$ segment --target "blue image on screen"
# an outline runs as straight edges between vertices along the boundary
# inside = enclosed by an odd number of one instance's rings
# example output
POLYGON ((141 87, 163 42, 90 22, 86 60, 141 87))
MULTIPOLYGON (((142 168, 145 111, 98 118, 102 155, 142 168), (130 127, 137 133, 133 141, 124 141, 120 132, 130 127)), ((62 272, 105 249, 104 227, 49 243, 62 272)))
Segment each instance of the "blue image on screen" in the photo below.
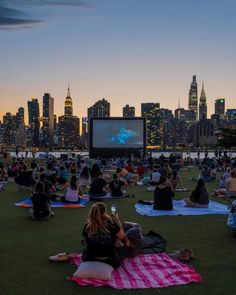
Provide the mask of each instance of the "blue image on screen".
POLYGON ((93 120, 93 147, 96 148, 143 148, 143 120, 93 120))

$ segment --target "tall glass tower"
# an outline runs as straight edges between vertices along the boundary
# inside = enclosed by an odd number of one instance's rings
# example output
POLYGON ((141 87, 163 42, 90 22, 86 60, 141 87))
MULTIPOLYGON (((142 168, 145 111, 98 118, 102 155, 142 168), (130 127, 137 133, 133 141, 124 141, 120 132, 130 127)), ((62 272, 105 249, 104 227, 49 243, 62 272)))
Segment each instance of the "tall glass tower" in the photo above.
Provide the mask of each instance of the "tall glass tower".
POLYGON ((199 104, 199 120, 206 120, 207 118, 207 107, 206 96, 204 88, 204 84, 203 83, 201 93, 199 101, 200 101, 199 104))
POLYGON ((197 120, 198 116, 198 92, 197 88, 196 75, 194 75, 193 78, 193 80, 190 87, 189 94, 189 100, 188 107, 190 111, 194 111, 195 115, 195 120, 197 120))

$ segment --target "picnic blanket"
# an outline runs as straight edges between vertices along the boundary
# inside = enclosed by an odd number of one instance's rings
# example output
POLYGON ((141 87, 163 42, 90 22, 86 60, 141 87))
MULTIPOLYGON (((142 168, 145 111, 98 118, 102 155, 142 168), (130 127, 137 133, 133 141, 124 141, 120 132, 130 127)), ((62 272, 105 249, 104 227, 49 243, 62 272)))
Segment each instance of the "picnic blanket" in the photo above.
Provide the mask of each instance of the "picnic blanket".
MULTIPOLYGON (((186 188, 181 188, 183 189, 179 188, 177 188, 176 187, 175 192, 186 192, 189 190, 186 188)), ((154 192, 156 187, 157 186, 151 186, 146 189, 148 192, 154 192)))
MULTIPOLYGON (((82 286, 91 285, 98 287, 99 286, 109 286, 115 289, 135 289, 158 288, 162 288, 177 285, 185 285, 191 283, 197 283, 202 281, 202 277, 190 266, 184 264, 175 259, 170 258, 167 254, 163 253, 157 254, 140 254, 134 258, 126 259, 123 263, 117 270, 113 271, 111 280, 83 279, 76 277, 70 277, 69 280, 73 281, 82 286)), ((73 261, 78 267, 81 262, 81 256, 77 256, 73 261)))
POLYGON ((95 200, 95 201, 111 199, 116 199, 127 198, 124 196, 116 197, 112 196, 109 194, 106 195, 101 197, 91 196, 90 195, 90 200, 95 200))
POLYGON ((225 205, 217 202, 211 201, 209 201, 209 207, 207 208, 191 208, 183 207, 187 204, 182 200, 173 200, 173 210, 155 210, 153 209, 153 205, 145 205, 137 203, 135 204, 136 212, 140 214, 140 215, 151 216, 164 216, 169 215, 173 216, 182 215, 196 215, 217 214, 228 214, 229 212, 228 207, 225 205))
MULTIPOLYGON (((86 205, 89 201, 89 197, 87 196, 81 196, 80 202, 77 204, 71 204, 62 202, 54 201, 49 205, 53 208, 85 208, 85 203, 86 205)), ((31 197, 28 197, 22 201, 15 203, 16 206, 21 207, 29 208, 32 207, 32 202, 31 197)))

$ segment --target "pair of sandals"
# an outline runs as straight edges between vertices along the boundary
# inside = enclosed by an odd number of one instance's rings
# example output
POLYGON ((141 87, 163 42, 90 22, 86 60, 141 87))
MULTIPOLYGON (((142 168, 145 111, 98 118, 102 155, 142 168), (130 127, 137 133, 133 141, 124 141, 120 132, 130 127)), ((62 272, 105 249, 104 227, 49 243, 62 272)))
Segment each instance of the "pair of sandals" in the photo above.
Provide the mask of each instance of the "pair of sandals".
POLYGON ((167 254, 172 258, 174 258, 184 262, 194 258, 194 254, 192 249, 188 249, 184 248, 183 249, 174 251, 173 253, 167 254))

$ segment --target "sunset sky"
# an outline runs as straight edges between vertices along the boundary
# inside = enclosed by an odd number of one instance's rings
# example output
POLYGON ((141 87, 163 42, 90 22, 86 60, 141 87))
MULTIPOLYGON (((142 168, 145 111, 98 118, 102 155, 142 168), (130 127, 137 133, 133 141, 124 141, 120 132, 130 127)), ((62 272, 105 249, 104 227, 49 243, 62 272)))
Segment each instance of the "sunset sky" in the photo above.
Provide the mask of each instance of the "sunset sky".
POLYGON ((160 102, 162 108, 176 109, 179 99, 181 106, 187 108, 189 89, 193 74, 197 74, 198 90, 200 95, 202 80, 204 82, 208 105, 208 116, 214 111, 214 99, 226 98, 226 108, 236 108, 236 0, 81 0, 0 0, 0 98, 1 102, 0 117, 7 111, 15 113, 19 106, 24 106, 27 114, 27 100, 38 97, 40 104, 40 112, 42 112, 42 97, 44 92, 49 92, 55 99, 55 113, 60 116, 64 111, 64 101, 69 81, 74 105, 74 114, 81 117, 87 114, 87 108, 103 97, 111 103, 111 115, 120 116, 124 105, 129 104, 136 107, 136 115, 140 115, 140 102, 160 102))

